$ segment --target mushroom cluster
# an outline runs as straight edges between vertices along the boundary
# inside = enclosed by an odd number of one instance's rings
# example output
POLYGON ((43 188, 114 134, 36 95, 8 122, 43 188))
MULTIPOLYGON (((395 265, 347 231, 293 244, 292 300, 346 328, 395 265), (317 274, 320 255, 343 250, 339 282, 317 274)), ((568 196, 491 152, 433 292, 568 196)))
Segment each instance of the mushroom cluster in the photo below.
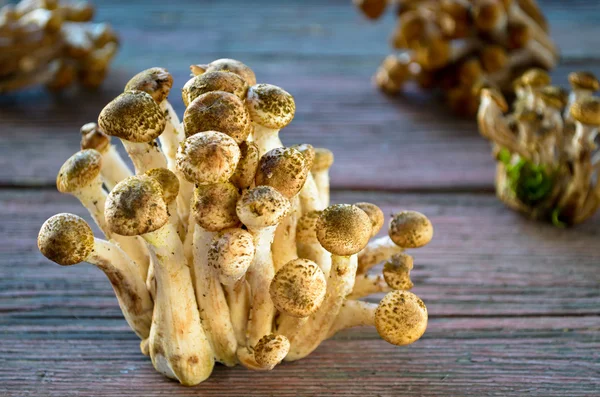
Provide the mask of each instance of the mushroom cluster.
POLYGON ((62 90, 76 82, 87 88, 94 88, 100 85, 105 78, 110 62, 118 49, 118 38, 110 26, 104 23, 91 22, 94 12, 93 6, 88 1, 42 0, 21 0, 17 5, 8 4, 0 9, 0 93, 13 91, 35 85, 44 84, 49 90, 56 91, 62 90))
POLYGON ((549 220, 558 226, 578 224, 591 217, 600 205, 600 156, 596 143, 600 121, 600 98, 592 95, 600 88, 599 80, 590 72, 574 72, 569 75, 571 92, 551 84, 550 76, 543 70, 534 68, 526 72, 515 81, 516 99, 511 110, 500 92, 493 89, 483 89, 478 116, 478 122, 481 135, 493 142, 493 154, 497 161, 496 188, 498 197, 510 207, 535 219, 549 220))
POLYGON ((370 19, 377 19, 383 14, 388 4, 396 6, 398 21, 391 38, 391 45, 396 51, 385 59, 374 76, 374 82, 384 93, 393 94, 400 92, 407 81, 414 81, 423 89, 441 89, 450 108, 456 113, 469 116, 476 114, 479 104, 479 94, 482 87, 492 87, 505 92, 512 92, 511 81, 531 66, 549 70, 554 67, 558 57, 557 48, 549 36, 547 23, 535 0, 354 0, 359 9, 370 19))
POLYGON ((427 245, 433 234, 432 224, 423 214, 402 210, 391 218, 388 236, 370 241, 385 223, 383 212, 374 204, 365 203, 329 205, 329 168, 334 160, 331 151, 304 144, 284 148, 278 132, 292 121, 296 109, 292 95, 275 85, 257 84, 253 70, 237 60, 221 59, 206 65, 192 65, 192 78, 183 86, 182 97, 186 107, 181 124, 167 99, 173 80, 167 69, 151 67, 128 81, 124 92, 102 109, 97 122, 83 125, 81 150, 65 162, 56 178, 59 191, 74 195, 88 210, 106 239, 95 238, 89 225, 77 215, 62 213, 47 219, 38 236, 38 248, 48 259, 65 266, 86 261, 99 267, 111 282, 127 322, 141 339, 141 351, 150 357, 157 371, 186 385, 196 385, 208 378, 216 361, 230 367, 239 363, 252 370, 269 370, 283 360, 295 360, 305 357, 336 332, 354 326, 373 325, 384 340, 396 345, 408 345, 423 336, 427 323, 427 310, 422 301, 408 290, 413 286, 410 277, 414 259, 402 251, 427 245), (111 143, 111 137, 120 138, 136 170, 132 172, 111 143), (387 293, 378 305, 359 299, 376 293, 387 293), (369 269, 385 261, 381 275, 368 274, 369 269))

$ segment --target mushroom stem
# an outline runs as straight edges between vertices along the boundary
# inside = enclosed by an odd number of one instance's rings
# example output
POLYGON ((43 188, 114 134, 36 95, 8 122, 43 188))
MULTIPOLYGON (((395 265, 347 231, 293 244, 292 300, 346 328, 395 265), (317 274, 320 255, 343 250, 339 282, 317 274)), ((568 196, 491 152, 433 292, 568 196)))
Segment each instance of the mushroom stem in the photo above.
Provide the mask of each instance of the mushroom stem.
POLYGON ((373 294, 380 293, 388 292, 392 290, 387 284, 383 276, 384 275, 375 275, 361 274, 356 276, 352 292, 348 295, 347 299, 359 299, 373 294))
POLYGON ((296 225, 300 214, 299 195, 295 195, 290 201, 291 205, 291 212, 280 222, 275 231, 272 247, 272 254, 274 269, 275 272, 288 262, 298 257, 296 245, 296 225))
POLYGON ((186 265, 182 244, 173 225, 168 223, 160 229, 143 235, 144 239, 152 246, 157 258, 154 268, 157 286, 155 305, 149 343, 150 354, 154 367, 160 372, 169 377, 176 379, 185 385, 195 385, 208 378, 212 371, 214 364, 214 355, 201 322, 189 269, 186 265))
POLYGON ((509 23, 519 23, 528 26, 531 32, 532 38, 539 42, 542 46, 552 53, 554 57, 558 57, 558 51, 555 45, 544 30, 539 26, 537 22, 521 9, 517 1, 512 1, 508 9, 508 19, 509 23))
POLYGON ((400 247, 393 242, 389 236, 385 236, 376 239, 369 242, 367 246, 358 254, 358 267, 357 274, 365 274, 370 269, 376 265, 390 258, 395 254, 403 252, 404 248, 400 247))
POLYGON ((259 152, 259 157, 261 157, 266 153, 275 148, 284 147, 279 137, 279 133, 280 129, 275 129, 266 127, 259 124, 253 121, 254 128, 253 141, 258 146, 259 152))
POLYGON ((108 191, 112 190, 117 183, 125 179, 133 174, 118 152, 115 146, 109 143, 109 147, 102 153, 104 165, 101 172, 103 179, 108 191))
POLYGON ((209 267, 208 260, 209 246, 215 233, 205 230, 196 223, 195 227, 193 247, 193 276, 197 302, 200 309, 200 316, 217 361, 229 366, 234 366, 237 362, 236 352, 237 348, 237 342, 230 317, 229 310, 223 289, 213 269, 209 267))
POLYGON ((342 306, 333 324, 328 333, 327 338, 331 338, 337 333, 343 330, 360 326, 375 326, 375 312, 378 305, 373 303, 355 300, 349 298, 342 306))
POLYGON ((223 286, 226 292, 227 302, 229 309, 230 316, 233 329, 237 342, 239 346, 246 346, 246 334, 247 330, 248 316, 250 309, 250 300, 248 283, 244 277, 233 285, 229 286, 223 286))
POLYGON ((155 141, 147 142, 133 142, 122 139, 120 139, 134 165, 136 174, 141 174, 150 169, 157 168, 167 168, 167 162, 165 156, 160 150, 156 142, 155 141))

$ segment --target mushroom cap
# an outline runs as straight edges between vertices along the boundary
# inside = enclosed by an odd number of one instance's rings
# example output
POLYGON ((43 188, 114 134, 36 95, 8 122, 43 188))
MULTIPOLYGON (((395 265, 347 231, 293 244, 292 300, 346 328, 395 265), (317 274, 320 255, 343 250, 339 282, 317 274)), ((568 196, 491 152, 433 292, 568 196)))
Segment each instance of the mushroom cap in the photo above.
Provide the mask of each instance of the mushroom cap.
POLYGON ((248 85, 242 77, 236 74, 225 71, 211 71, 191 78, 184 86, 182 90, 182 98, 185 105, 186 106, 199 96, 208 92, 217 91, 224 91, 236 95, 239 99, 243 100, 248 89, 248 85))
POLYGON ((361 202, 353 204, 358 207, 366 213, 369 217, 371 221, 372 229, 372 237, 376 235, 381 229, 385 222, 385 217, 382 210, 376 205, 371 203, 365 202, 361 202))
POLYGON ((264 336, 259 340, 254 348, 254 358, 258 365, 264 368, 268 368, 273 367, 281 362, 288 354, 290 347, 290 341, 283 335, 269 334, 264 336))
POLYGON ((135 175, 127 178, 117 184, 109 194, 106 201, 104 214, 108 225, 111 231, 119 235, 130 236, 140 235, 156 231, 165 225, 169 218, 167 208, 160 183, 153 178, 146 175, 135 175))
POLYGON ((290 261, 281 268, 275 275, 270 285, 270 296, 276 308, 280 311, 294 317, 307 317, 315 312, 319 308, 323 301, 326 293, 326 280, 322 271, 318 265, 312 261, 298 258, 290 261))
POLYGON ((39 250, 45 257, 58 264, 63 266, 67 266, 76 264, 86 260, 92 253, 94 246, 94 238, 92 230, 85 220, 75 215, 67 213, 60 213, 49 218, 42 226, 39 232, 37 242, 39 250))
POLYGON ((334 161, 334 157, 333 153, 329 150, 325 148, 314 148, 314 159, 312 163, 311 171, 315 172, 327 170, 330 168, 334 161))
POLYGON ((404 253, 399 253, 394 255, 384 264, 383 273, 384 278, 388 286, 395 290, 407 290, 413 287, 413 284, 410 278, 410 272, 413 268, 413 257, 404 253))
POLYGON ((307 161, 304 155, 296 149, 290 148, 275 148, 264 154, 260 159, 255 179, 257 185, 265 185, 274 187, 288 199, 294 197, 303 187, 309 172, 307 161))
POLYGON ((471 84, 475 81, 478 81, 483 73, 481 61, 477 58, 469 58, 460 64, 458 68, 458 75, 461 83, 466 85, 471 84))
POLYGON ((530 26, 523 23, 516 22, 512 23, 509 23, 507 27, 508 29, 508 36, 509 48, 514 49, 523 48, 531 40, 532 34, 530 26))
POLYGON ((298 219, 296 227, 296 240, 301 243, 310 244, 318 243, 319 241, 317 237, 317 224, 322 212, 323 211, 315 210, 304 214, 298 219))
POLYGON ((406 248, 419 248, 429 243, 433 236, 433 227, 429 219, 421 213, 414 211, 403 211, 394 215, 390 221, 388 233, 392 241, 398 246, 406 248))
POLYGON ((545 70, 538 68, 531 68, 522 75, 520 79, 523 84, 530 87, 536 88, 540 88, 547 85, 551 84, 551 79, 549 75, 545 70))
POLYGON ((491 88, 485 88, 481 90, 481 94, 482 98, 486 97, 493 101, 500 109, 503 113, 507 112, 509 108, 507 103, 504 97, 501 92, 495 89, 491 88))
POLYGON ((420 338, 425 332, 427 325, 428 316, 426 307, 422 300, 413 293, 406 291, 391 291, 380 302, 375 312, 375 326, 380 336, 389 343, 400 346, 411 344, 420 338))
POLYGON ((86 149, 78 152, 71 156, 61 167, 56 179, 56 185, 58 190, 62 193, 73 193, 93 183, 99 177, 102 166, 102 155, 97 151, 93 149, 86 149))
POLYGON ((214 236, 210 245, 207 256, 209 266, 217 270, 220 280, 223 284, 230 285, 244 276, 254 257, 255 250, 254 239, 251 233, 245 230, 238 228, 229 228, 221 231, 214 236))
POLYGON ((247 141, 243 141, 239 146, 241 156, 235 171, 231 177, 230 180, 234 185, 240 189, 245 189, 251 186, 254 181, 260 158, 260 154, 259 149, 256 143, 247 141))
POLYGON ((241 155, 240 150, 234 139, 225 134, 215 131, 206 131, 189 137, 182 142, 179 147, 176 156, 176 163, 178 168, 190 183, 201 184, 207 184, 223 182, 227 181, 235 171, 241 155))
POLYGON ((593 73, 585 71, 571 72, 568 77, 569 82, 573 89, 580 89, 594 91, 594 92, 600 90, 600 83, 597 77, 593 73))
POLYGON ((583 124, 590 125, 600 125, 600 98, 594 97, 585 97, 579 99, 573 103, 570 109, 570 113, 573 118, 579 122, 583 124))
POLYGON ((567 103, 568 99, 568 92, 561 87, 549 85, 542 88, 539 94, 544 103, 549 106, 553 107, 557 109, 561 109, 565 107, 567 103))
POLYGON ((294 117, 295 111, 295 104, 293 96, 278 86, 267 84, 257 84, 252 86, 248 89, 246 101, 252 121, 253 121, 265 127, 273 129, 281 129, 288 125, 294 117))
POLYGON ((508 61, 508 56, 505 49, 498 45, 486 45, 481 52, 481 64, 486 72, 491 73, 497 72, 505 67, 508 61))
POLYGON ((256 84, 256 78, 254 73, 251 68, 239 61, 233 59, 223 58, 214 61, 207 65, 197 65, 197 67, 201 69, 205 72, 220 71, 225 71, 233 73, 242 77, 246 82, 250 86, 256 84))
POLYGON ((101 131, 96 123, 91 122, 85 124, 81 127, 80 131, 82 135, 81 142, 80 146, 82 150, 87 149, 94 149, 100 152, 100 153, 104 153, 108 148, 110 144, 110 137, 101 131))
POLYGON ((277 225, 280 221, 289 211, 291 206, 289 200, 274 188, 269 186, 259 186, 244 191, 236 207, 237 214, 242 223, 249 228, 262 228, 277 225))
POLYGON ((165 128, 166 122, 164 115, 160 108, 151 95, 143 91, 127 91, 120 95, 104 107, 101 112, 98 119, 98 124, 102 130, 108 135, 117 137, 132 142, 150 142, 158 138, 165 128))
POLYGON ((154 168, 145 172, 146 175, 158 181, 162 188, 163 192, 163 197, 166 203, 169 204, 173 202, 177 198, 179 191, 180 185, 179 180, 175 174, 171 171, 165 168, 154 168))
POLYGON ((314 161, 315 155, 315 150, 313 146, 305 143, 306 144, 296 144, 291 146, 291 148, 295 149, 302 153, 306 160, 307 161, 308 169, 311 169, 314 161))
POLYGON ((134 90, 143 91, 151 95, 156 102, 158 104, 167 99, 168 96, 173 84, 173 77, 165 68, 157 67, 153 67, 140 72, 130 79, 126 85, 124 91, 129 91, 134 90))
POLYGON ((244 102, 235 95, 224 91, 211 91, 199 96, 190 102, 184 113, 183 122, 186 137, 205 131, 219 131, 233 138, 238 144, 245 140, 253 129, 248 111, 244 105, 244 102))
POLYGON ((478 29, 484 31, 484 32, 489 31, 495 28, 500 20, 506 15, 506 11, 502 3, 494 0, 481 0, 474 3, 472 13, 475 24, 478 29))
POLYGON ((383 13, 387 5, 387 0, 354 0, 353 3, 357 7, 362 11, 364 15, 370 19, 376 19, 380 17, 383 13))
POLYGON ((366 213, 357 206, 345 204, 338 204, 327 207, 320 216, 317 222, 317 237, 320 243, 326 250, 335 255, 342 256, 347 256, 355 254, 364 248, 367 244, 371 236, 372 227, 370 218, 366 213))
POLYGON ((206 230, 214 232, 239 225, 239 219, 236 213, 236 205, 240 196, 237 188, 229 182, 224 183, 216 183, 208 185, 200 185, 195 188, 194 193, 192 207, 193 215, 196 223, 206 230))

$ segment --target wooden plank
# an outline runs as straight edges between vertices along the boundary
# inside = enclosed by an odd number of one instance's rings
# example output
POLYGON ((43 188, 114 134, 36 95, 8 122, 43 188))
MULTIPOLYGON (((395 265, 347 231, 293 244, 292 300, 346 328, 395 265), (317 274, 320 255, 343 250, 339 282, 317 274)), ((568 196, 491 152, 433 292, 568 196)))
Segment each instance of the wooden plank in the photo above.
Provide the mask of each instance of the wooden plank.
POLYGON ((214 395, 225 396, 366 396, 523 396, 596 396, 600 385, 598 317, 553 318, 542 317, 514 319, 432 319, 425 337, 411 346, 397 347, 380 340, 374 329, 364 328, 348 331, 323 344, 309 357, 294 363, 285 363, 268 373, 216 366, 212 376, 198 387, 186 388, 164 378, 154 371, 149 359, 140 353, 135 335, 117 328, 101 329, 94 335, 77 331, 65 332, 52 327, 41 333, 8 329, 0 334, 0 393, 4 396, 104 396, 143 395, 148 397, 161 395, 180 396, 214 395))
MULTIPOLYGON (((260 80, 280 85, 290 91, 296 98, 297 108, 296 119, 280 134, 285 144, 304 142, 332 149, 337 158, 331 172, 333 187, 389 190, 406 189, 492 189, 494 167, 488 143, 478 135, 474 121, 456 118, 430 97, 411 90, 405 97, 391 98, 384 96, 371 85, 369 77, 377 61, 347 62, 341 66, 339 57, 294 59, 251 59, 246 61, 257 70, 260 80)), ((38 92, 1 98, 0 114, 0 185, 53 185, 57 171, 65 160, 79 148, 79 126, 95 119, 102 107, 118 94, 127 80, 137 69, 115 69, 105 87, 99 93, 86 93, 81 96, 63 96, 52 102, 38 92)), ((558 84, 565 84, 568 71, 583 67, 600 74, 600 63, 587 63, 563 65, 552 74, 558 84)), ((187 70, 174 69, 175 87, 182 87, 187 77, 187 70)), ((183 106, 177 88, 170 97, 178 113, 183 114, 183 106)), ((191 62, 180 55, 178 68, 183 68, 191 62)), ((146 66, 160 64, 160 60, 155 57, 146 66)))
MULTIPOLYGON (((368 201, 379 204, 386 214, 406 208, 420 211, 428 215, 435 226, 435 238, 427 247, 412 251, 416 264, 412 274, 415 285, 414 292, 423 298, 432 317, 465 316, 567 316, 600 315, 600 275, 598 271, 600 215, 576 229, 566 230, 528 221, 508 210, 491 195, 441 194, 408 194, 353 192, 334 192, 333 201, 340 202, 368 201)), ((122 318, 112 290, 100 271, 88 265, 61 268, 42 257, 36 247, 35 239, 40 226, 47 217, 60 212, 72 212, 90 218, 74 199, 52 191, 0 190, 0 216, 3 221, 0 227, 0 287, 0 326, 19 324, 36 329, 57 326, 95 328, 107 320, 122 318)))

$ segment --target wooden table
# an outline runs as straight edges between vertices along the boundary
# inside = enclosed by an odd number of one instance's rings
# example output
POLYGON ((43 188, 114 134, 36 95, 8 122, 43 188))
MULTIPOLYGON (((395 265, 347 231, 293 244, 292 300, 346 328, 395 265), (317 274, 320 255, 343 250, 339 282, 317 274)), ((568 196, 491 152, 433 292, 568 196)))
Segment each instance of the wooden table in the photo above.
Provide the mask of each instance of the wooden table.
MULTIPOLYGON (((387 98, 372 87, 369 78, 388 49, 386 41, 394 23, 391 14, 376 25, 362 19, 347 0, 327 1, 190 1, 99 1, 97 19, 110 21, 121 34, 123 46, 104 88, 94 93, 52 95, 36 90, 0 99, 0 396, 201 396, 332 395, 383 396, 600 396, 600 215, 571 231, 531 222, 507 210, 493 195, 493 167, 488 144, 477 134, 475 121, 455 118, 436 101, 414 90, 399 98, 387 98), (188 65, 222 57, 238 58, 254 68, 260 81, 280 85, 296 96, 297 118, 282 134, 285 143, 307 142, 332 149, 337 157, 332 172, 334 202, 370 201, 379 204, 386 213, 406 208, 425 212, 435 224, 435 238, 429 246, 415 252, 414 290, 429 307, 430 323, 424 338, 409 347, 395 347, 381 340, 373 328, 357 329, 340 334, 303 361, 283 364, 268 374, 217 366, 212 377, 196 388, 185 388, 157 374, 123 319, 109 284, 98 270, 88 265, 60 268, 41 256, 34 241, 42 221, 59 211, 88 215, 74 199, 56 193, 54 178, 61 163, 79 148, 78 127, 96 119, 101 107, 118 94, 129 77, 148 66, 165 66, 174 74, 176 88, 187 80, 188 65)), ((600 4, 597 0, 555 1, 542 2, 564 57, 552 75, 557 83, 565 84, 568 71, 585 68, 600 75, 600 4)), ((171 97, 180 115, 184 109, 176 89, 171 97)))

